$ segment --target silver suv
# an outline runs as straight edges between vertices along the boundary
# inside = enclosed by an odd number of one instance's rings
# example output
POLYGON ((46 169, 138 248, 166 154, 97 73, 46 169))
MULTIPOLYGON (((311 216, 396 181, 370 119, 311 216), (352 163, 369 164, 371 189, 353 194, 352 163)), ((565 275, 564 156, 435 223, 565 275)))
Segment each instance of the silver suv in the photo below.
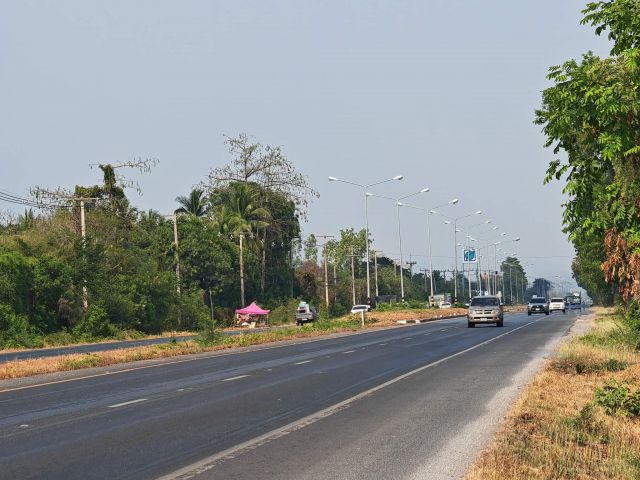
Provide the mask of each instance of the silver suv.
POLYGON ((497 327, 503 327, 503 308, 499 298, 495 296, 478 296, 472 298, 469 305, 467 317, 468 319, 468 327, 473 328, 478 323, 495 323, 497 327))

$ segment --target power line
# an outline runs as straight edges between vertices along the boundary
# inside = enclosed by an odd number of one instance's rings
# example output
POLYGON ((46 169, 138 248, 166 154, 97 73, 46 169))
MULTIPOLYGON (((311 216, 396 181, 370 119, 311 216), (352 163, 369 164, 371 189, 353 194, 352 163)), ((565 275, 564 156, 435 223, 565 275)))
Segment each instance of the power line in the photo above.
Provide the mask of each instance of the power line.
POLYGON ((72 206, 49 203, 43 203, 16 195, 4 190, 0 190, 0 201, 20 205, 32 207, 43 209, 68 209, 72 208, 72 206))

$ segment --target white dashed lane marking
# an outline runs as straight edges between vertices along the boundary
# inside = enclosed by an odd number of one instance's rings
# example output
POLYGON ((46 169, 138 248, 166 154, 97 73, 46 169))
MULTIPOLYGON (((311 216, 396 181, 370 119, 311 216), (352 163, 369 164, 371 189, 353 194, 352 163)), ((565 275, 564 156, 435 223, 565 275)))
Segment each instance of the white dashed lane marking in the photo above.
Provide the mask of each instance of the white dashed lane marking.
POLYGON ((133 400, 108 406, 107 408, 117 408, 125 406, 143 402, 147 400, 146 398, 141 398, 139 399, 133 400))
POLYGON ((238 380, 247 377, 251 376, 249 375, 241 375, 233 377, 232 377, 221 380, 225 382, 238 380))

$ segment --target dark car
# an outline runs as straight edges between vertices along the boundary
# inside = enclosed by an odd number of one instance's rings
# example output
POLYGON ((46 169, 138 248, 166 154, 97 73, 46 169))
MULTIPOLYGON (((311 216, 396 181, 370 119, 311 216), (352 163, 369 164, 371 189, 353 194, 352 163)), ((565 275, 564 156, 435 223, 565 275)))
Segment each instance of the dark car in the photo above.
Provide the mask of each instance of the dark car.
POLYGON ((546 299, 541 297, 533 297, 529 302, 527 307, 527 311, 528 315, 532 315, 534 313, 543 313, 549 316, 549 305, 546 299))

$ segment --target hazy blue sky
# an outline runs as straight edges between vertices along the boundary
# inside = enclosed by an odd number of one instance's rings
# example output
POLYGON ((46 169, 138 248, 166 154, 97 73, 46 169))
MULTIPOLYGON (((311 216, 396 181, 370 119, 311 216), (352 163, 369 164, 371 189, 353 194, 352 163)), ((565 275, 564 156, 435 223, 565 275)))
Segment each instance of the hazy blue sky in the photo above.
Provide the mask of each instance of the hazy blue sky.
MULTIPOLYGON (((542 186, 542 179, 553 152, 543 149, 543 137, 532 121, 548 67, 590 50, 606 55, 607 43, 579 24, 584 1, 565 0, 322 1, 50 1, 0 1, 0 188, 25 196, 32 184, 69 187, 97 183, 101 175, 87 165, 156 156, 161 162, 151 175, 139 177, 145 195, 129 194, 136 207, 170 213, 175 207, 174 198, 204 179, 208 171, 229 161, 222 136, 246 132, 265 144, 279 144, 322 196, 311 205, 305 232, 336 234, 341 227, 363 227, 364 205, 361 191, 326 181, 329 175, 368 183, 402 173, 406 179, 375 191, 399 197, 428 186, 432 190, 412 202, 429 207, 458 196, 460 204, 448 211, 459 216, 481 208, 486 214, 472 219, 471 224, 488 219, 522 241, 506 247, 522 258, 530 275, 570 275, 572 248, 561 231, 561 185, 542 186)), ((399 253, 394 202, 370 200, 370 224, 376 247, 394 257, 399 253)), ((414 255, 423 269, 425 258, 424 215, 410 210, 403 211, 404 256, 414 255)), ((453 268, 453 230, 434 217, 433 228, 434 268, 453 268)))

